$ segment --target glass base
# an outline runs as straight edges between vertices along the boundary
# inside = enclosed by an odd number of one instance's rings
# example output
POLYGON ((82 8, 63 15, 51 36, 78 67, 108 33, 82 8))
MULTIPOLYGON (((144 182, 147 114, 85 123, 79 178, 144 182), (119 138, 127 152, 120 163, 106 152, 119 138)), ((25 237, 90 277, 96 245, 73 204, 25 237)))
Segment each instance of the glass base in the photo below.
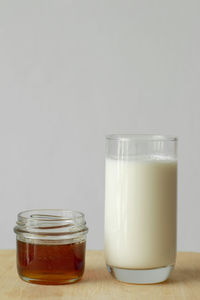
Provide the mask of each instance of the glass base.
POLYGON ((142 270, 134 269, 127 269, 119 268, 107 265, 107 268, 114 278, 118 280, 126 283, 141 284, 151 284, 163 282, 163 281, 167 280, 171 273, 174 267, 173 265, 169 265, 165 267, 149 269, 140 269, 142 270))
POLYGON ((54 280, 55 281, 46 279, 41 280, 43 279, 30 278, 23 276, 20 275, 19 277, 24 281, 28 282, 29 283, 43 285, 62 285, 74 283, 80 280, 81 278, 68 279, 64 280, 56 280, 58 281, 54 280))

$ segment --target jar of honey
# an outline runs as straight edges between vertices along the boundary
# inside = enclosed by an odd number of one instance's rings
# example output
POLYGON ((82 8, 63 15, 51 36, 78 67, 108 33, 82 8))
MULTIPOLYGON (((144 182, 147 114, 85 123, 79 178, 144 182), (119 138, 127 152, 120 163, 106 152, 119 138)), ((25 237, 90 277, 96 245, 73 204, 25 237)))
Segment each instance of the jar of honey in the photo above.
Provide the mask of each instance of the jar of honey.
POLYGON ((16 234, 17 246, 16 257, 17 255, 17 268, 20 278, 28 282, 39 284, 52 285, 58 285, 62 284, 73 283, 81 279, 84 271, 85 261, 86 235, 88 231, 85 220, 84 214, 80 212, 56 209, 54 210, 47 210, 41 209, 39 210, 32 210, 24 211, 18 214, 17 224, 14 230, 16 234))

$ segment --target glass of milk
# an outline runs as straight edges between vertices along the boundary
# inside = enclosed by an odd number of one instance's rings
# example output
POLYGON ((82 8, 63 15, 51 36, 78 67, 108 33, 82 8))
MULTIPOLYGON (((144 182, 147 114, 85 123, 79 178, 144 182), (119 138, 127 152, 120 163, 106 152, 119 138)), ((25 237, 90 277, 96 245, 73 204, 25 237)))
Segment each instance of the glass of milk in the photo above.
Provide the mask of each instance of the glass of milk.
POLYGON ((164 281, 168 278, 175 265, 176 255, 176 221, 177 199, 177 137, 154 135, 108 135, 106 139, 105 193, 105 258, 108 271, 117 279, 124 282, 141 284, 156 283, 164 281))

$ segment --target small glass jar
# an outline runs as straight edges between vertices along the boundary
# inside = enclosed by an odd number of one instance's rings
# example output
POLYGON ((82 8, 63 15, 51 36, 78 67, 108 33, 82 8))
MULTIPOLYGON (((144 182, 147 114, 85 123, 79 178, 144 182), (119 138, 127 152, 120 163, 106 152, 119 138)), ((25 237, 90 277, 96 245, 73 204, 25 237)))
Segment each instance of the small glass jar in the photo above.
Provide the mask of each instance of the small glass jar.
POLYGON ((16 234, 17 246, 17 268, 20 278, 28 282, 39 284, 56 285, 71 283, 75 282, 81 279, 84 271, 85 261, 86 235, 88 231, 85 220, 84 214, 80 212, 57 209, 51 210, 40 209, 38 210, 32 210, 24 211, 18 214, 17 225, 14 229, 16 234))

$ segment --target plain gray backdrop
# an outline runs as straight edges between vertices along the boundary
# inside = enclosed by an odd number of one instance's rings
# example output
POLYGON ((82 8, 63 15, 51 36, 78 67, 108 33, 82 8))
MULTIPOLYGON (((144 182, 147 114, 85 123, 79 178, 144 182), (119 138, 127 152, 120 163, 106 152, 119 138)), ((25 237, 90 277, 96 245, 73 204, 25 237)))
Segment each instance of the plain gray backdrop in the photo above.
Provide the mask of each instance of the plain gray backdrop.
POLYGON ((57 1, 25 0, 0 0, 0 206, 1 210, 0 225, 0 248, 15 248, 15 237, 13 230, 18 212, 25 209, 38 208, 65 208, 84 211, 89 229, 88 240, 88 249, 103 249, 104 197, 104 136, 109 133, 156 133, 177 135, 179 139, 178 234, 178 250, 200 251, 200 123, 200 34, 199 1, 121 0, 61 0, 57 1))

